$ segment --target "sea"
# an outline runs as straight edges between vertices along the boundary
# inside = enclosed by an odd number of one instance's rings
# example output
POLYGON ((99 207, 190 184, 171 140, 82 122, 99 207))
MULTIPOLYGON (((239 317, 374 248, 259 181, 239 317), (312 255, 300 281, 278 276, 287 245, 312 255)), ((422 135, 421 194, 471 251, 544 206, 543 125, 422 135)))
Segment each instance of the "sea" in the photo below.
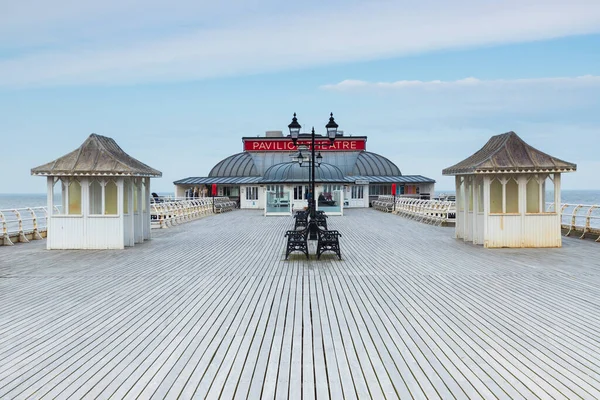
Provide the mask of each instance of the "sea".
MULTIPOLYGON (((7 209, 46 206, 47 202, 46 198, 46 194, 0 194, 0 210, 7 209)), ((600 205, 600 190, 563 190, 561 193, 561 199, 562 203, 592 205, 600 205)), ((442 194, 453 195, 456 193, 452 190, 445 191, 443 190, 436 191, 436 197, 442 194)), ((161 196, 174 196, 174 193, 157 193, 161 196)), ((60 194, 56 200, 60 201, 60 194)))
MULTIPOLYGON (((0 210, 12 209, 19 208, 36 207, 47 206, 47 197, 45 193, 43 194, 0 194, 0 210)), ((55 203, 60 204, 61 200, 60 194, 55 194, 55 203)), ((174 196, 174 193, 156 193, 160 196, 174 196)))

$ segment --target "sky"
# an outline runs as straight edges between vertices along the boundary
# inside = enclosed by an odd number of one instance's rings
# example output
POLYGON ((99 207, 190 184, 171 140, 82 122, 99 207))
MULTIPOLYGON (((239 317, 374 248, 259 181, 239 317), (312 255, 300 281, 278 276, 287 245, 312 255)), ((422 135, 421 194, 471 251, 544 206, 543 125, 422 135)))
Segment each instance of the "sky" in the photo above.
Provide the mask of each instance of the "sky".
POLYGON ((491 136, 513 130, 531 145, 551 155, 577 164, 579 171, 563 176, 563 189, 600 189, 600 0, 429 0, 419 1, 365 0, 284 2, 272 0, 205 1, 107 0, 100 2, 65 0, 0 1, 0 193, 44 193, 45 179, 30 176, 30 169, 75 150, 92 132, 111 137, 130 155, 163 172, 163 177, 153 180, 153 192, 172 192, 174 180, 192 176, 207 176, 213 166, 222 159, 242 150, 242 136, 263 136, 267 130, 286 130, 294 111, 305 128, 323 132, 331 111, 345 135, 368 136, 367 150, 384 155, 398 165, 403 174, 417 174, 436 179, 436 190, 453 189, 453 178, 441 176, 441 170, 469 156, 483 146, 491 136))

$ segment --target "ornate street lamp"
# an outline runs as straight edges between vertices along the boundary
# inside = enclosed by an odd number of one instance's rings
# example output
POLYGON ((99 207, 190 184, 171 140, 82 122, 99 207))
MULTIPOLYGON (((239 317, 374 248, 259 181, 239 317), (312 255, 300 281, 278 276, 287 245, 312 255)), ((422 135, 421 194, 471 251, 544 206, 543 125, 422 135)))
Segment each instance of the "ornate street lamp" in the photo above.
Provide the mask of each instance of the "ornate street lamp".
MULTIPOLYGON (((323 158, 320 151, 315 157, 315 151, 316 147, 325 148, 332 146, 336 138, 337 134, 338 125, 335 121, 332 113, 330 113, 329 121, 325 126, 330 143, 329 144, 321 143, 315 143, 315 131, 313 126, 311 133, 311 144, 310 149, 311 155, 309 168, 311 168, 309 175, 310 186, 310 190, 308 198, 308 204, 310 217, 309 228, 310 236, 308 237, 312 240, 317 240, 317 226, 314 220, 316 215, 315 184, 315 168, 321 165, 323 158)), ((295 112, 292 121, 288 126, 294 146, 299 147, 297 143, 302 125, 299 124, 295 112)), ((305 160, 300 148, 297 158, 300 167, 305 160)))

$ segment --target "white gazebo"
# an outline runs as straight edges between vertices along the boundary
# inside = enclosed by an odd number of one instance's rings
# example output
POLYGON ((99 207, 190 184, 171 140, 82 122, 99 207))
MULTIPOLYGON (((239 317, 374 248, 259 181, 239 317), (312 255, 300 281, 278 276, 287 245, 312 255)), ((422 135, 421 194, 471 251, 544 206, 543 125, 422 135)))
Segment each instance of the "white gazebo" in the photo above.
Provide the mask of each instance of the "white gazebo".
POLYGON ((47 249, 121 249, 150 239, 150 177, 162 177, 162 173, 135 159, 124 152, 112 138, 91 134, 79 148, 51 162, 32 169, 32 175, 47 177, 48 208, 47 241, 47 249))
POLYGON ((468 158, 442 171, 443 175, 455 175, 457 208, 456 223, 456 237, 490 248, 507 247, 561 247, 560 182, 562 172, 576 172, 576 164, 560 160, 544 153, 528 145, 514 131, 491 137, 484 147, 468 158))

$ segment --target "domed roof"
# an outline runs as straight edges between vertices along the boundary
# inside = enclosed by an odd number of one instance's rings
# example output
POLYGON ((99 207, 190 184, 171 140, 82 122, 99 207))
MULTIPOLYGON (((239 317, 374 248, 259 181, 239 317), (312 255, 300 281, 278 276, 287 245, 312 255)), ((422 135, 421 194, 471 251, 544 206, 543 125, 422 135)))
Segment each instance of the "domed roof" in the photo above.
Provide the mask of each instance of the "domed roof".
MULTIPOLYGON (((266 170, 261 182, 269 183, 270 182, 309 182, 309 172, 312 168, 304 166, 302 167, 296 162, 288 162, 274 165, 266 170)), ((344 182, 344 175, 340 169, 333 165, 325 163, 321 163, 319 167, 315 168, 315 181, 320 182, 344 182)))
POLYGON ((257 170, 253 160, 249 153, 243 152, 228 157, 217 163, 209 173, 209 177, 239 177, 260 176, 257 170))
POLYGON ((387 158, 375 153, 365 151, 361 151, 358 156, 353 171, 353 175, 358 176, 402 176, 401 172, 397 166, 387 158))

